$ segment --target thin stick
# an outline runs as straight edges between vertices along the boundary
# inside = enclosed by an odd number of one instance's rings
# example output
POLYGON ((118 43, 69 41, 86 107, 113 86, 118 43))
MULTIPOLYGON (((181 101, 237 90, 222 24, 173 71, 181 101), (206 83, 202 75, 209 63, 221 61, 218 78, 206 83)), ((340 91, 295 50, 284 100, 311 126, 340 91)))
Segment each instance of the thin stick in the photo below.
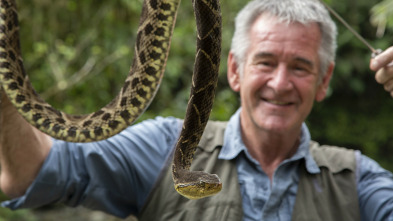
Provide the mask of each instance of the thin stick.
POLYGON ((331 14, 335 17, 351 32, 362 42, 374 53, 377 54, 381 53, 373 47, 359 34, 337 13, 329 6, 322 0, 320 2, 328 9, 331 14))

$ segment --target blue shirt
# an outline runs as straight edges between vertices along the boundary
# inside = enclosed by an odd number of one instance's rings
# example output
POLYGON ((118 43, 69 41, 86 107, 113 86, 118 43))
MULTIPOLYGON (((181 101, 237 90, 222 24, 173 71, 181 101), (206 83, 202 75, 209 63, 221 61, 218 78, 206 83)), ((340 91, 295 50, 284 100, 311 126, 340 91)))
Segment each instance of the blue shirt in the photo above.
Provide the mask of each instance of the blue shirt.
MULTIPOLYGON (((60 202, 70 206, 82 205, 89 208, 104 211, 120 217, 125 217, 131 214, 137 214, 142 208, 147 198, 173 149, 180 131, 182 123, 180 119, 159 117, 154 120, 148 120, 127 129, 114 137, 103 141, 84 144, 66 142, 55 140, 52 148, 37 177, 24 196, 2 203, 3 207, 8 207, 12 209, 37 207, 47 204, 60 202)), ((224 138, 224 144, 219 155, 220 159, 236 159, 239 180, 243 202, 244 220, 290 220, 295 201, 299 178, 297 171, 301 160, 305 159, 307 171, 311 173, 320 173, 319 169, 309 152, 310 135, 306 125, 302 125, 301 141, 297 152, 289 159, 283 161, 275 171, 271 182, 258 163, 248 152, 241 138, 239 110, 229 121, 224 138)), ((356 156, 357 162, 357 186, 362 220, 393 220, 393 175, 379 166, 376 162, 357 152, 356 156)))

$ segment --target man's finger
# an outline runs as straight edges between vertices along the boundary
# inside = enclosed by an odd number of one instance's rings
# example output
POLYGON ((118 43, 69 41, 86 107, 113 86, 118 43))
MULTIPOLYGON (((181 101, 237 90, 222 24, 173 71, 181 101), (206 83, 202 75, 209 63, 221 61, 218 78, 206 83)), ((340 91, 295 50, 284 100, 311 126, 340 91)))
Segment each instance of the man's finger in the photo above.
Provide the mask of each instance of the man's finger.
POLYGON ((376 71, 386 66, 393 61, 393 47, 391 47, 387 49, 373 59, 372 60, 370 64, 370 69, 374 71, 376 71))
POLYGON ((393 74, 392 72, 393 70, 389 70, 391 71, 387 70, 391 68, 383 68, 378 71, 377 72, 375 76, 376 81, 381 84, 384 84, 389 80, 393 78, 393 74))
POLYGON ((384 89, 388 92, 392 92, 393 90, 393 79, 391 79, 387 81, 384 85, 384 89))

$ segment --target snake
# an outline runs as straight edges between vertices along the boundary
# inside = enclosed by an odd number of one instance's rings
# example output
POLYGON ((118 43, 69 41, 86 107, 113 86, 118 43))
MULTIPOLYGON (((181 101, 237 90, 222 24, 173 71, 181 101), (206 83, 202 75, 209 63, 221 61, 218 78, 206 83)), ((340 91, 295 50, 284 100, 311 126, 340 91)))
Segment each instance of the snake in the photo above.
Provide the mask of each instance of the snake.
MULTIPOLYGON (((180 0, 144 0, 136 37, 134 58, 124 84, 113 100, 97 111, 89 114, 77 115, 71 115, 56 109, 42 99, 34 89, 24 68, 20 45, 18 15, 15 0, 0 0, 0 83, 3 90, 21 115, 32 125, 43 132, 55 138, 71 142, 91 142, 106 139, 119 133, 137 120, 150 104, 157 92, 162 80, 166 64, 180 0)), ((192 0, 197 29, 197 46, 190 95, 182 128, 173 154, 172 173, 175 190, 180 194, 190 199, 198 199, 218 193, 221 189, 222 185, 218 176, 201 171, 189 171, 198 144, 209 118, 213 103, 217 85, 221 48, 221 16, 219 0, 192 0)))

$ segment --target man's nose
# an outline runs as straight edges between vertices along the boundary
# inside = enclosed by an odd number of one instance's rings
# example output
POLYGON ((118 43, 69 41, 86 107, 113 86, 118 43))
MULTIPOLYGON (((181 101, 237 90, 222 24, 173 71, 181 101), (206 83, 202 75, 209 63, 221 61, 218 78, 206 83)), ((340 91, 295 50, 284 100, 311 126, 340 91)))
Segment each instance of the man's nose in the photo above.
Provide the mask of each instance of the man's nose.
POLYGON ((290 72, 287 68, 287 67, 283 65, 279 65, 274 72, 269 80, 267 85, 276 91, 277 93, 284 92, 291 90, 293 88, 293 84, 291 80, 291 76, 290 72))

